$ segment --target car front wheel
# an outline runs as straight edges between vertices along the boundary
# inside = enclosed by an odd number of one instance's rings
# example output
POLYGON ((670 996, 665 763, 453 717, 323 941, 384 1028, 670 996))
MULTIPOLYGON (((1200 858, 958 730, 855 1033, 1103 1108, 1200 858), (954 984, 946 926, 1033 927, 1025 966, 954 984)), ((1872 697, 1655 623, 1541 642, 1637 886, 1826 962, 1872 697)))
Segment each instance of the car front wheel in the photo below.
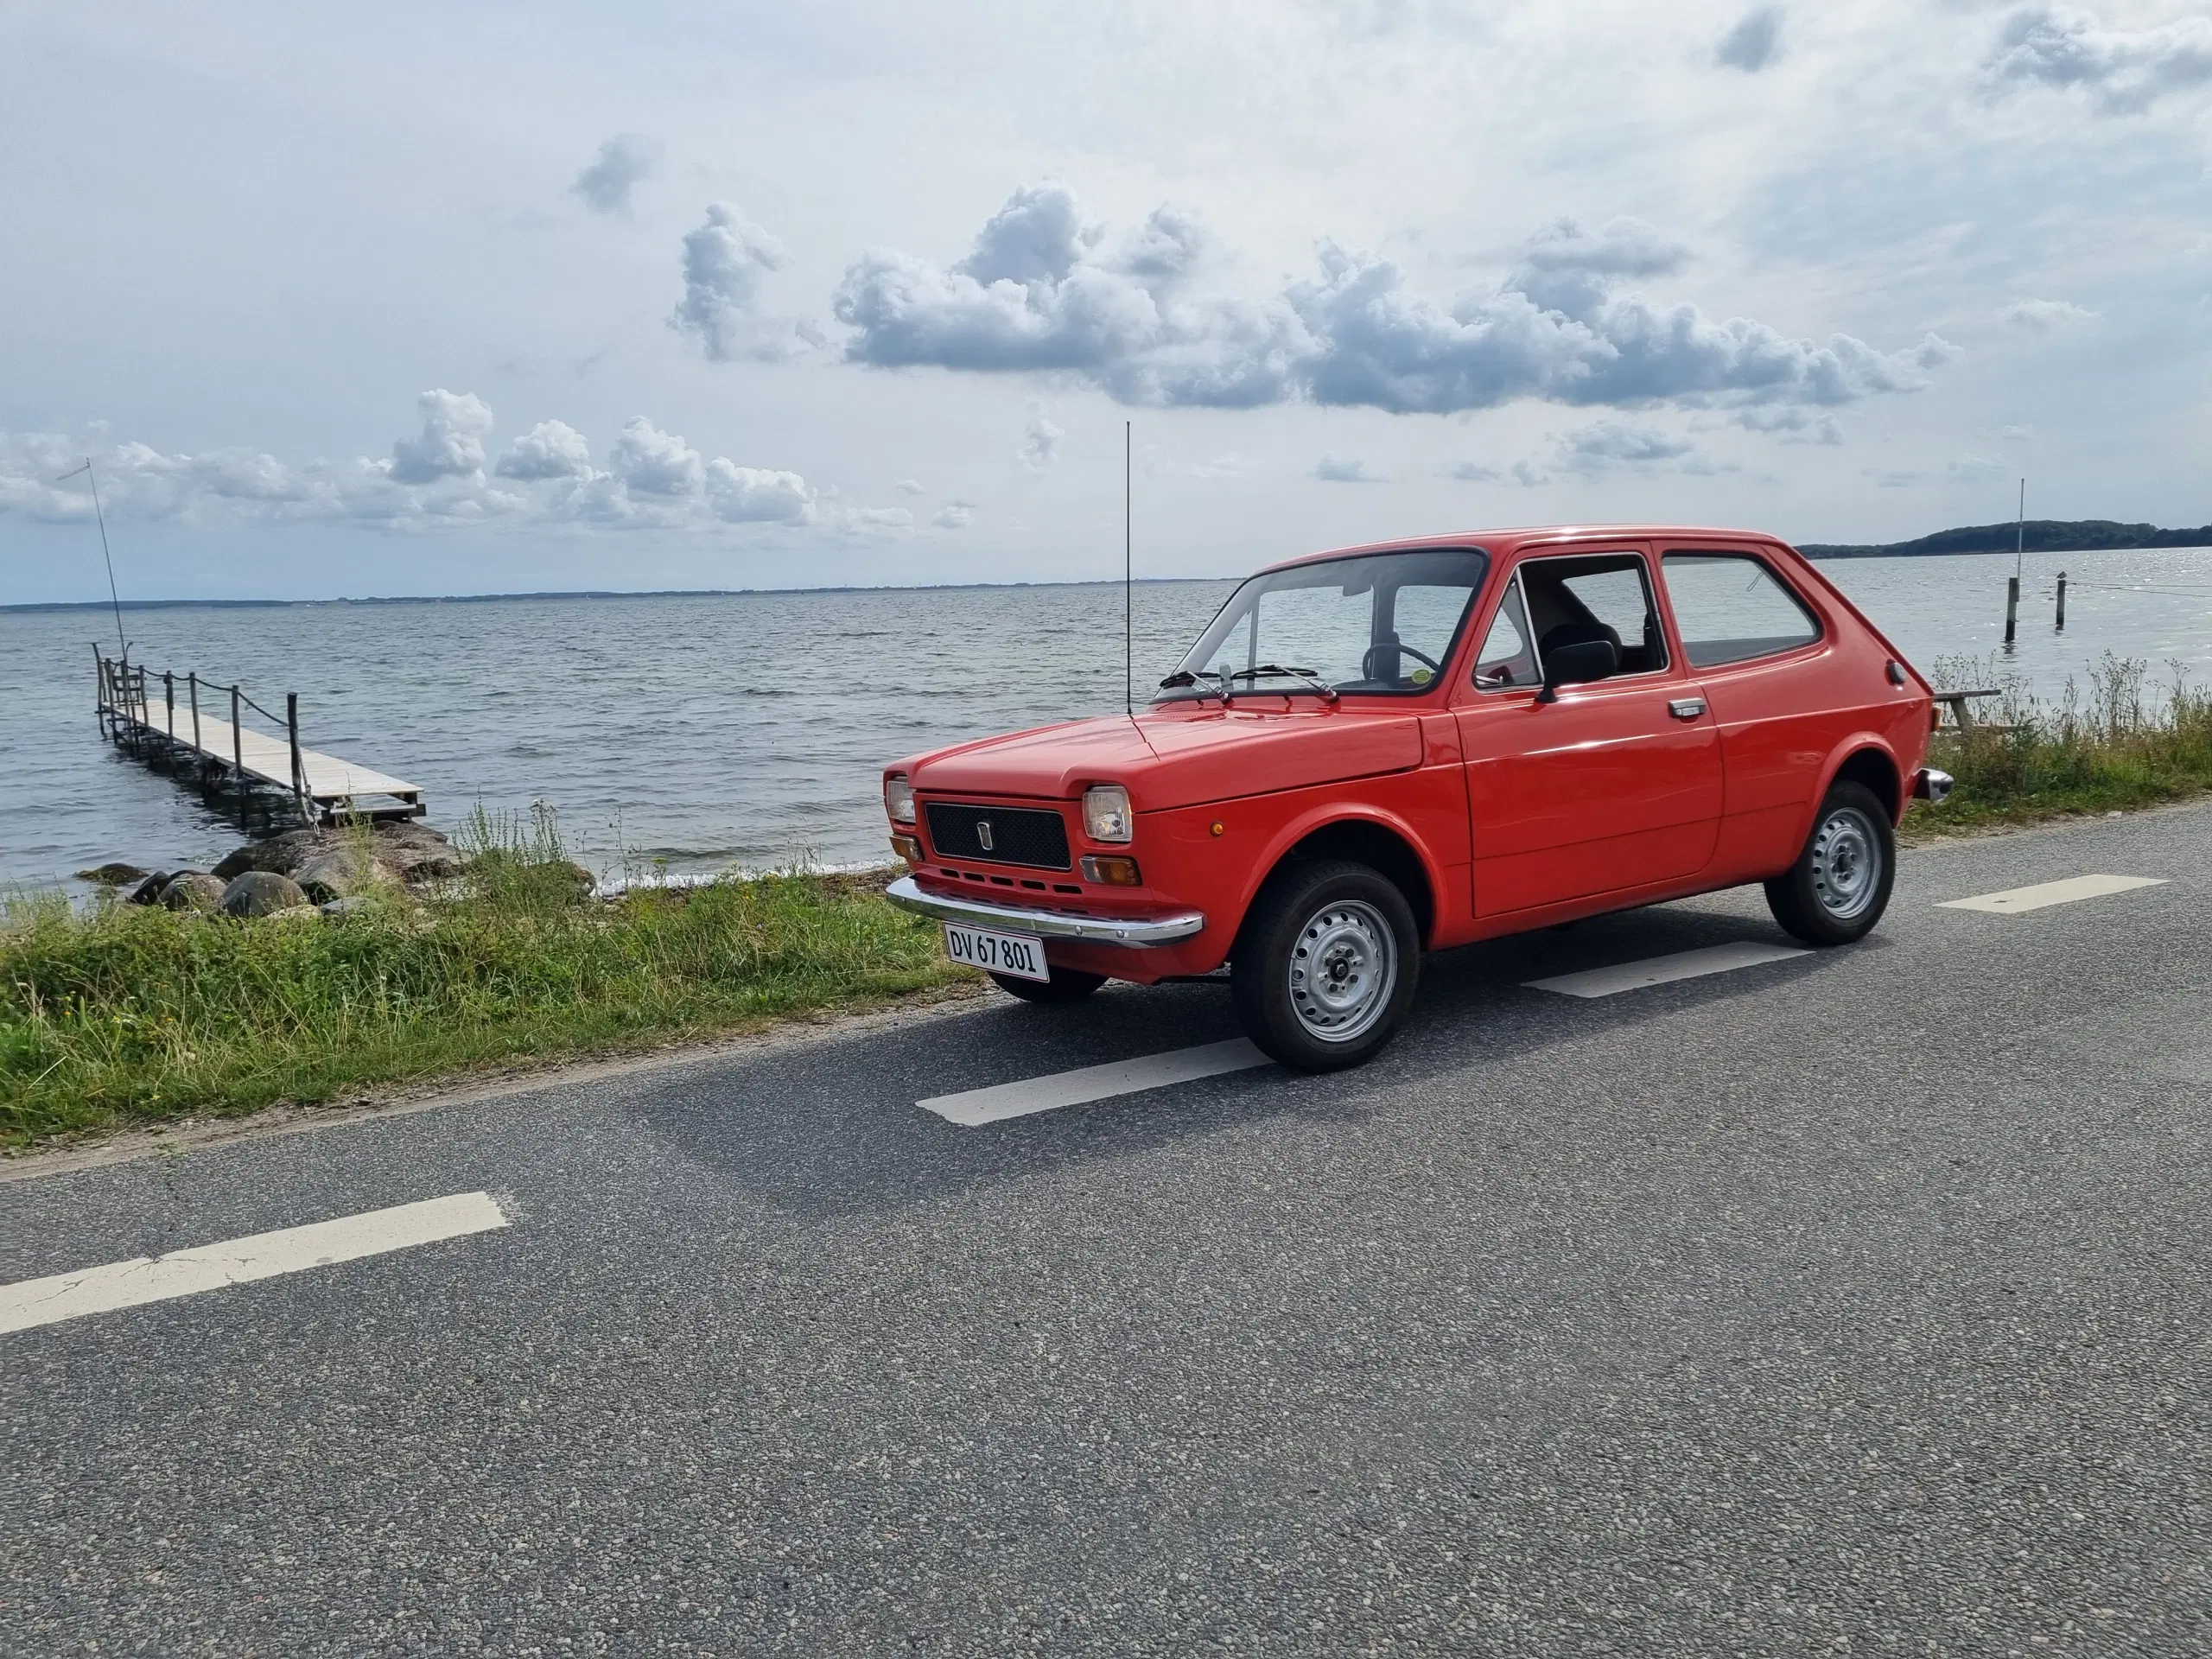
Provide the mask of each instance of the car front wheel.
POLYGON ((1239 934, 1232 960, 1231 990, 1241 1023, 1255 1046, 1287 1066, 1311 1072, 1361 1065, 1386 1046, 1412 1001, 1419 974, 1421 941, 1412 909, 1397 886, 1370 867, 1344 861, 1294 865, 1271 879, 1255 902, 1239 934))
POLYGON ((1764 884, 1770 911, 1785 931, 1810 944, 1827 946, 1853 943, 1872 930, 1887 907, 1894 879, 1895 842, 1891 817, 1871 791, 1853 782, 1839 782, 1830 789, 1821 807, 1806 844, 1790 870, 1764 884))

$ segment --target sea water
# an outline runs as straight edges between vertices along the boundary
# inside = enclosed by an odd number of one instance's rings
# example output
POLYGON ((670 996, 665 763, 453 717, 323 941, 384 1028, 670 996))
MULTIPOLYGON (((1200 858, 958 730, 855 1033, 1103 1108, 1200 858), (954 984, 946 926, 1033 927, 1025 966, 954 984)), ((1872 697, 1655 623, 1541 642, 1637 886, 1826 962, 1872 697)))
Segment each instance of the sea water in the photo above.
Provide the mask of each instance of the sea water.
MULTIPOLYGON (((887 761, 966 738, 1122 709, 1124 696, 1122 590, 1109 583, 683 596, 163 607, 123 613, 135 662, 183 672, 245 690, 270 708, 298 692, 303 742, 421 785, 435 824, 451 829, 479 805, 496 814, 548 804, 580 861, 602 873, 690 875, 725 868, 887 862, 878 776, 887 761)), ((67 884, 73 871, 113 858, 155 868, 207 867, 239 839, 234 824, 183 784, 118 753, 100 739, 95 719, 94 640, 113 655, 114 620, 105 610, 0 612, 0 887, 67 884)), ((1991 658, 2050 696, 2107 652, 2212 678, 2212 549, 2028 556, 2016 650, 2001 650, 2007 556, 1833 561, 1821 566, 1915 662, 1991 658), (2060 569, 2071 572, 2067 631, 2053 630, 2053 588, 2060 569)), ((1135 683, 1139 703, 1199 633, 1232 582, 1141 582, 1135 590, 1135 683)))

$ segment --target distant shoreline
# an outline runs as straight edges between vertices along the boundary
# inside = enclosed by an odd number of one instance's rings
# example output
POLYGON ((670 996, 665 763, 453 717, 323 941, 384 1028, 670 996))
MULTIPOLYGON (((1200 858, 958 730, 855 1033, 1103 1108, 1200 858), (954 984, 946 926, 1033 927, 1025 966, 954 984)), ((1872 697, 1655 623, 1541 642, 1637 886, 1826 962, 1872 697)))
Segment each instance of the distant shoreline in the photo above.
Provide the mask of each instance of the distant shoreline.
MULTIPOLYGON (((1814 560, 1976 556, 2013 552, 2024 531, 2024 550, 2041 553, 2212 549, 2212 525, 2176 530, 2103 520, 2044 521, 1961 527, 1905 542, 1875 544, 1797 543, 1799 552, 1814 560)), ((1110 577, 1089 581, 862 585, 729 589, 565 590, 440 595, 433 594, 296 599, 174 598, 121 601, 122 610, 140 611, 191 607, 256 608, 327 606, 461 605, 536 601, 556 601, 1004 590, 1119 586, 1110 577)), ((112 610, 111 601, 89 601, 0 604, 0 614, 112 610)), ((1236 576, 1139 579, 1135 585, 1149 587, 1234 581, 1236 576)))
POLYGON ((1954 528, 1906 542, 1877 544, 1800 544, 1799 551, 1814 559, 1942 556, 2012 553, 2019 550, 2037 552, 2119 551, 2212 547, 2212 525, 2170 530, 2145 524, 2127 524, 2106 520, 2053 521, 2037 520, 1954 528))

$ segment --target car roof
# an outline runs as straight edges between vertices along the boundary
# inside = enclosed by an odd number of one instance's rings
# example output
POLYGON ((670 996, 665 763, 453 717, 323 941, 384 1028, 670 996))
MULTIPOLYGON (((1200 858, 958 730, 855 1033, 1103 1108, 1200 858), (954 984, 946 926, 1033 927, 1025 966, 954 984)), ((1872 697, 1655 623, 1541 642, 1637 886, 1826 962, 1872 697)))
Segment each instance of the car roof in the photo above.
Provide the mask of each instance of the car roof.
POLYGON ((1267 565, 1260 574, 1336 558, 1434 549, 1480 547, 1502 558, 1531 544, 1597 544, 1629 540, 1726 541, 1789 547, 1781 538, 1763 532, 1720 527, 1673 524, 1608 524, 1535 526, 1471 531, 1352 545, 1300 556, 1267 565))

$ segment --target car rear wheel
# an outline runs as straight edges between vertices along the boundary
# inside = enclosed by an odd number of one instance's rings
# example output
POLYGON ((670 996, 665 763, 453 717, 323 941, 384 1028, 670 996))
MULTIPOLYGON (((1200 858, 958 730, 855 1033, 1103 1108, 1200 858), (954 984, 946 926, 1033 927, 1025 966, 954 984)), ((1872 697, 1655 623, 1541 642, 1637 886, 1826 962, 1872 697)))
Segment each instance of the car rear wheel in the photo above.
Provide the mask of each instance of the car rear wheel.
POLYGON ((1332 861, 1294 865, 1277 874, 1262 891, 1240 931, 1232 960, 1231 991, 1241 1022, 1251 1041, 1274 1059, 1295 1069, 1315 1072, 1363 1064, 1386 1046, 1413 999, 1419 973, 1421 941, 1410 906, 1396 885, 1367 865, 1332 861))
POLYGON ((1800 857, 1789 871, 1764 884, 1770 907, 1777 922, 1794 937, 1815 945, 1827 946, 1855 942, 1872 930, 1887 907, 1894 879, 1895 848, 1892 821, 1878 799, 1860 784, 1840 781, 1827 791, 1800 857))
POLYGON ((1041 1004, 1062 1004, 1077 1001, 1095 992, 1106 982, 1103 976, 1054 967, 1050 969, 1050 980, 1039 982, 993 972, 988 976, 1001 990, 1027 1001, 1041 1004))

